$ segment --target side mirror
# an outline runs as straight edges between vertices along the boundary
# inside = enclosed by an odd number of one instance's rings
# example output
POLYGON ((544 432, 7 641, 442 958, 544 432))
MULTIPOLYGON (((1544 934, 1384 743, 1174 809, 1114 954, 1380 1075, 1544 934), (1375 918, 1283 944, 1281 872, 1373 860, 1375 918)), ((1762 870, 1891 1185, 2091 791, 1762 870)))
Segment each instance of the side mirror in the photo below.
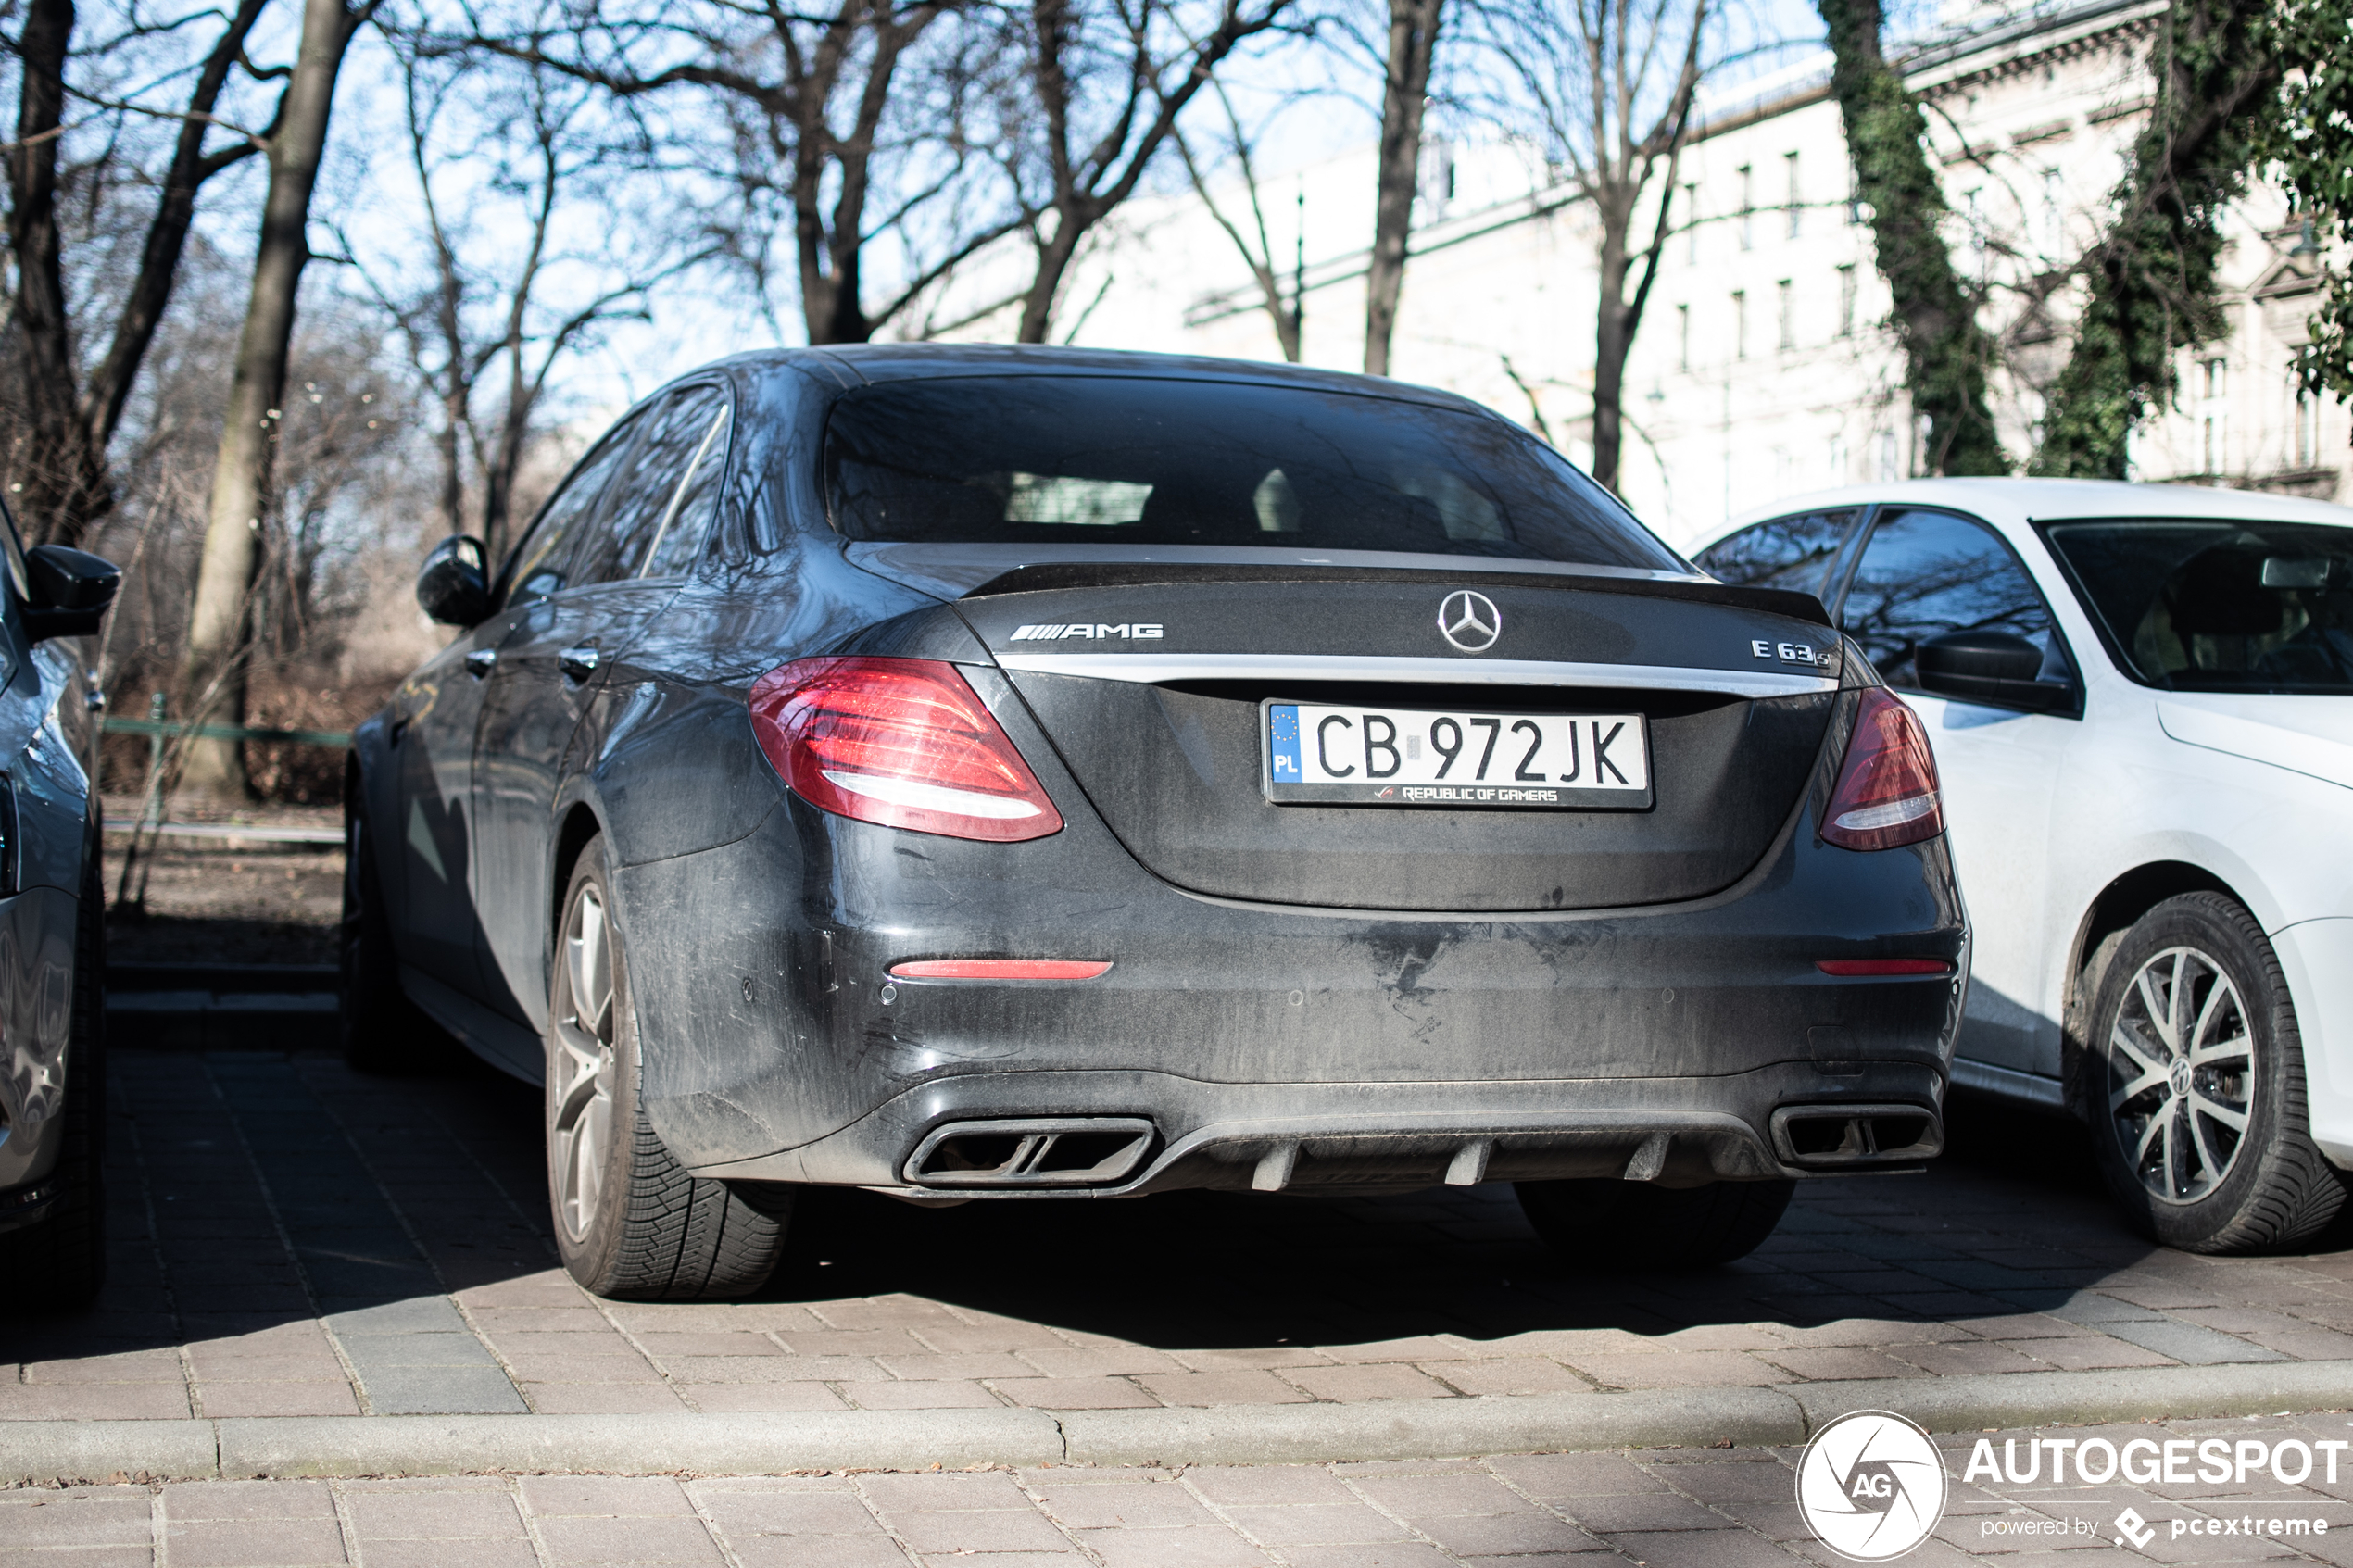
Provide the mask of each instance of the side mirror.
POLYGON ((471 534, 447 537, 434 548, 420 570, 416 592, 418 603, 426 615, 437 623, 471 628, 487 618, 490 610, 485 546, 471 534))
POLYGON ((2041 712, 2074 711, 2078 695, 2072 683, 2037 680, 2044 660, 2044 650, 2032 641, 2013 633, 1992 631, 1961 631, 1929 639, 1917 646, 1917 667, 1919 687, 1933 696, 2041 712))
POLYGON ((120 569, 99 557, 64 546, 42 545, 26 551, 26 567, 31 591, 24 613, 30 640, 36 643, 52 637, 94 634, 99 630, 105 613, 120 589, 120 569))

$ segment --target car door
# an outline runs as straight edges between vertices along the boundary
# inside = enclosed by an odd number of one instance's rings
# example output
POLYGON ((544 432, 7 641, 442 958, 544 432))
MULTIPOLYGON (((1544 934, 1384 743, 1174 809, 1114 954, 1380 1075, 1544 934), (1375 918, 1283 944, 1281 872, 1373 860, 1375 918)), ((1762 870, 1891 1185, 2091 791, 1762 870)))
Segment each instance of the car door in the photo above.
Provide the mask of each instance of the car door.
POLYGON ((675 579, 648 580, 641 571, 673 518, 673 504, 724 401, 716 385, 690 385, 666 394, 632 418, 613 479, 584 529, 567 580, 531 606, 499 651, 498 666, 487 684, 476 737, 475 809, 481 828, 483 971, 492 1005, 536 1029, 544 1029, 555 804, 569 746, 608 671, 676 588, 675 579))
POLYGON ((2040 1010, 2045 977, 2063 939, 2047 909, 2049 842, 2057 780, 2082 725, 2073 717, 1940 696, 1922 689, 1917 654, 1922 641, 1958 631, 2002 631, 2024 637, 2045 649, 2039 680, 2076 682, 2071 657, 2041 594, 2013 550, 1994 531, 1972 518, 1928 508, 1890 508, 1875 516, 1839 608, 1840 625, 1922 719, 1930 733, 1941 779, 1951 844, 1973 933, 1971 985, 1958 1056, 2002 1071, 2057 1078, 2060 1022, 2040 1010))
POLYGON ((395 724, 402 822, 383 826, 400 839, 402 864, 397 947, 404 962, 472 997, 484 996, 479 901, 487 893, 480 875, 480 835, 474 792, 475 747, 484 697, 508 646, 548 594, 564 583, 580 543, 580 531, 616 469, 621 448, 609 441, 591 453, 542 509, 500 572, 502 608, 425 665, 402 690, 395 724))

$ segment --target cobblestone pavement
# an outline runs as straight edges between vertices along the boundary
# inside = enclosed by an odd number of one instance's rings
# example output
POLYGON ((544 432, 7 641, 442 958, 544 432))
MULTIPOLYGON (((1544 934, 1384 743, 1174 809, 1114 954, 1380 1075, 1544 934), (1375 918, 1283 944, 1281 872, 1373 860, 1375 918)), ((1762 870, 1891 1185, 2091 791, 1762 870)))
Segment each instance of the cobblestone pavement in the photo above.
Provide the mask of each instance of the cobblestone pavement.
MULTIPOLYGON (((718 1568, 1532 1568, 1633 1562, 1646 1568, 1728 1568, 1839 1562, 1806 1528, 1793 1499, 1797 1449, 1688 1450, 1541 1455, 1395 1463, 1163 1470, 1066 1469, 735 1478, 487 1476, 384 1481, 216 1483, 0 1490, 0 1566, 29 1568, 608 1568, 635 1563, 718 1568)), ((2114 1562, 2353 1562, 2353 1465, 2303 1485, 2042 1486, 1960 1482, 1973 1437, 1943 1441, 1953 1482, 1937 1535, 1900 1561, 1920 1568, 1981 1559, 2093 1568, 2114 1562), (2146 1525, 2142 1550, 2120 1545, 2119 1515, 2129 1507, 2146 1525)), ((2074 1437, 2307 1440, 2347 1436, 2344 1416, 2077 1429, 2074 1437)))
POLYGON ((606 1303, 581 1293, 551 1261, 534 1090, 469 1065, 413 1079, 362 1079, 325 1054, 168 1054, 119 1051, 112 1144, 113 1277, 97 1311, 0 1329, 0 1420, 512 1412, 769 1411, 1029 1406, 1051 1410, 1417 1399, 1567 1390, 1788 1385, 1809 1381, 2353 1357, 2353 1254, 2217 1261, 2151 1249, 2115 1221, 2067 1127, 1983 1107, 1957 1115, 1957 1151, 1924 1176, 1812 1183, 1765 1248, 1734 1268, 1679 1277, 1568 1268, 1533 1240, 1505 1186, 1378 1199, 1181 1193, 1134 1203, 1018 1203, 925 1211, 862 1192, 820 1192, 805 1202, 787 1262, 759 1300, 736 1304, 606 1303))

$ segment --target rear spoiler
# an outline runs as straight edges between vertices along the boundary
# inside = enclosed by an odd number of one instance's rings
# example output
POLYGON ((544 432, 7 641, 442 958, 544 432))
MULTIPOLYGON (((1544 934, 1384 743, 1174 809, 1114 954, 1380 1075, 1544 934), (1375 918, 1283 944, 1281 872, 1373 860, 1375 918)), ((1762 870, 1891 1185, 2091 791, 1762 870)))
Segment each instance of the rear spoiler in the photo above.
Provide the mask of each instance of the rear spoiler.
POLYGON ((970 589, 964 598, 1067 589, 1184 583, 1388 582, 1391 583, 1499 586, 1602 593, 1727 606, 1831 627, 1828 613, 1818 596, 1799 592, 1702 582, 1558 573, 1335 567, 1149 561, 1075 562, 1025 564, 970 589))

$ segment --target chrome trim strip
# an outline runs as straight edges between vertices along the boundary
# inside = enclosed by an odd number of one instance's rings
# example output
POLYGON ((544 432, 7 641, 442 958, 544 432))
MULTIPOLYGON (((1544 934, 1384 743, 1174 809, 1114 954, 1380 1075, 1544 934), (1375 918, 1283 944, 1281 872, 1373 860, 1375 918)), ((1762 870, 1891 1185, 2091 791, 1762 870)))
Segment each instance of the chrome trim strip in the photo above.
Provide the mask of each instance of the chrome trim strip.
POLYGON ((1427 658, 1222 654, 1212 655, 1067 653, 1031 653, 997 652, 997 663, 1009 670, 1150 684, 1248 676, 1296 680, 1375 680, 1406 683, 1660 689, 1721 693, 1755 698, 1821 694, 1838 690, 1837 679, 1770 671, 1730 671, 1683 667, 1519 660, 1430 659, 1427 658))

